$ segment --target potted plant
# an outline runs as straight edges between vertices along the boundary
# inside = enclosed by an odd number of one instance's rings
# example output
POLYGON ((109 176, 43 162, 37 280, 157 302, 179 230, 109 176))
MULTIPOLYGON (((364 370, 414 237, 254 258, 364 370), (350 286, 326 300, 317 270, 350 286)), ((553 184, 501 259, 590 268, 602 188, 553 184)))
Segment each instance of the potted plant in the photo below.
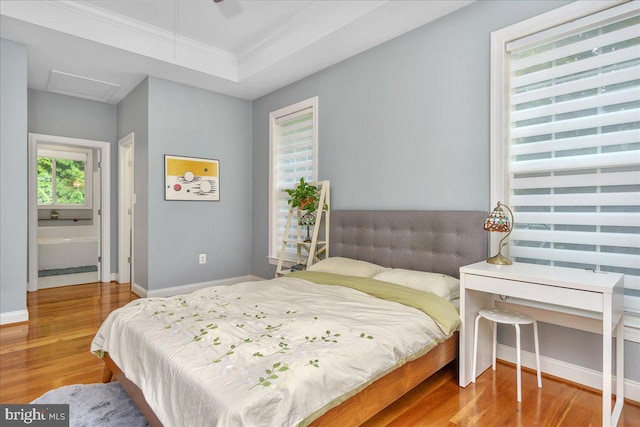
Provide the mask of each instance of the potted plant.
POLYGON ((315 186, 305 182, 304 178, 301 178, 299 183, 292 189, 287 189, 283 190, 290 196, 288 203, 291 207, 296 207, 301 210, 305 210, 310 213, 314 212, 318 209, 319 197, 319 189, 315 186))

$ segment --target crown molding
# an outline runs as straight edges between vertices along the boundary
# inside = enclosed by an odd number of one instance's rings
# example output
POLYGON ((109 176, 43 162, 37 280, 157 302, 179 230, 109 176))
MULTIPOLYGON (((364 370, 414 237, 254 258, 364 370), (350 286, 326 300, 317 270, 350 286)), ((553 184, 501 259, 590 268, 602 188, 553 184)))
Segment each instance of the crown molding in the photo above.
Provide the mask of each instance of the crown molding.
POLYGON ((105 10, 88 4, 66 0, 55 1, 47 0, 38 2, 24 1, 0 1, 0 14, 78 37, 148 57, 195 70, 231 81, 238 82, 238 65, 234 54, 144 23, 105 10))

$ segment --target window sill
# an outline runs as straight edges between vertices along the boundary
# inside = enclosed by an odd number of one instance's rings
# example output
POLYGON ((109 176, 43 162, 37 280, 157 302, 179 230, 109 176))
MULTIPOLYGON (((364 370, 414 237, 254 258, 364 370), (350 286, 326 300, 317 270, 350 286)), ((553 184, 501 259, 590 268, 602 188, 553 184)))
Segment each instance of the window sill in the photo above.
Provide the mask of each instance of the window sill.
POLYGON ((92 209, 92 204, 88 203, 90 204, 76 205, 37 205, 37 209, 42 210, 69 210, 73 209, 82 210, 92 209))

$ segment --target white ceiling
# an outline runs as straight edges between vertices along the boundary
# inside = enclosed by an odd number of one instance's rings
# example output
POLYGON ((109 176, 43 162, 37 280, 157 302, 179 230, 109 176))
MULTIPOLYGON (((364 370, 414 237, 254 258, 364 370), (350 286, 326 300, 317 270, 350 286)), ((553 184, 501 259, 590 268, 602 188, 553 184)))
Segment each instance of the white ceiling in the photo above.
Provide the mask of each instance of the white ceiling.
POLYGON ((34 89, 47 90, 116 104, 149 74, 154 76, 246 99, 254 99, 468 5, 474 0, 338 0, 225 0, 218 4, 210 0, 60 0, 54 1, 0 0, 0 37, 27 44, 28 86, 34 89))

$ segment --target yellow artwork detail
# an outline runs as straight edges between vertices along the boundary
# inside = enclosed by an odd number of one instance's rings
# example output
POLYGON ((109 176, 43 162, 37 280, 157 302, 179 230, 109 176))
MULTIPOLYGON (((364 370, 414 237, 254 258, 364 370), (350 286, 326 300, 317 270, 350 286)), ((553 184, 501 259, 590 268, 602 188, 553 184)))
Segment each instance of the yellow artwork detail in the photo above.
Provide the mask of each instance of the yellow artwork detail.
POLYGON ((187 172, 191 172, 196 176, 218 176, 218 164, 215 162, 208 162, 195 160, 177 159, 167 159, 167 169, 166 174, 170 176, 182 176, 187 172))

